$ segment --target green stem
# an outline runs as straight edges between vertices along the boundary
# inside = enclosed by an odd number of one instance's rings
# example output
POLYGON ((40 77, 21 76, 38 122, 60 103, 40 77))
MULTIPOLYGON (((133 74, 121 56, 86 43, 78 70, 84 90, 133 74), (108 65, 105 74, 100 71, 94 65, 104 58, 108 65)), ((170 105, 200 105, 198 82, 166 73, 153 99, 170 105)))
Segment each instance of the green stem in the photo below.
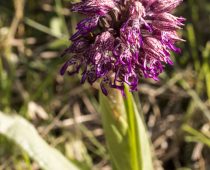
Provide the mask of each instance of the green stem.
POLYGON ((150 148, 150 142, 148 138, 146 129, 144 124, 144 120, 140 116, 137 109, 135 102, 131 93, 129 91, 127 86, 125 92, 127 97, 123 97, 118 90, 111 90, 108 97, 107 97, 100 93, 100 103, 101 109, 102 119, 106 140, 107 145, 110 155, 111 162, 113 163, 113 168, 117 170, 153 170, 152 159, 150 148))

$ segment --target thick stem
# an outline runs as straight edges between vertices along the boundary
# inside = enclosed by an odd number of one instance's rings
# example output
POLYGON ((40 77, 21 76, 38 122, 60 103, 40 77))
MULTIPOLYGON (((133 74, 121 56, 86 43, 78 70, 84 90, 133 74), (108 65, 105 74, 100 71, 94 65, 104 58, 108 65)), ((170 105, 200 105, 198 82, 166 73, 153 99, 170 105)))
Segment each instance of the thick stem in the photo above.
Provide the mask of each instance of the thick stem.
POLYGON ((129 91, 127 86, 125 90, 126 96, 124 98, 118 90, 111 90, 108 97, 104 96, 101 92, 100 96, 101 112, 102 116, 102 120, 105 133, 106 141, 109 151, 112 164, 113 162, 113 167, 117 170, 151 170, 153 169, 151 153, 150 152, 150 142, 147 135, 147 132, 144 125, 144 121, 140 116, 137 109, 136 105, 131 93, 129 91))

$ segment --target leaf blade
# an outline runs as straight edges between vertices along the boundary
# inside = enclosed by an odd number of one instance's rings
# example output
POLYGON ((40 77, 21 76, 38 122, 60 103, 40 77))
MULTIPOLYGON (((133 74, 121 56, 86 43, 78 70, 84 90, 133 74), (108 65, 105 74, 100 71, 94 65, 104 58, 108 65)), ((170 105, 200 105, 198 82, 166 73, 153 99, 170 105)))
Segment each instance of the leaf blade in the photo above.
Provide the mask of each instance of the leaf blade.
POLYGON ((140 116, 137 109, 135 102, 132 95, 126 86, 126 98, 123 98, 120 92, 113 90, 109 96, 110 97, 106 97, 102 94, 100 94, 100 99, 102 118, 105 134, 106 139, 111 159, 116 170, 126 170, 130 169, 135 170, 153 170, 152 159, 150 148, 150 143, 148 138, 147 133, 143 120, 140 116), (125 159, 121 159, 122 156, 125 159))
POLYGON ((0 134, 1 134, 12 140, 17 144, 31 156, 40 166, 42 168, 46 170, 56 170, 60 169, 65 170, 79 170, 74 164, 69 161, 59 152, 55 149, 49 146, 39 135, 35 129, 31 124, 21 117, 17 115, 13 116, 10 116, 5 114, 0 111, 0 134))

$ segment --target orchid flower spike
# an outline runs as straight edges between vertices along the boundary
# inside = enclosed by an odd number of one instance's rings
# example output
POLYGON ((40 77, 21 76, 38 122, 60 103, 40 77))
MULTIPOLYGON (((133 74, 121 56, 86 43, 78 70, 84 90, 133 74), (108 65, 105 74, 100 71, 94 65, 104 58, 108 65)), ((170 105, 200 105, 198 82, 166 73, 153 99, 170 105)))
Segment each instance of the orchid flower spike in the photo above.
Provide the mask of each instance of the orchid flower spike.
POLYGON ((108 95, 109 88, 113 88, 118 89, 124 92, 124 87, 125 83, 129 86, 131 91, 137 90, 137 86, 140 78, 151 78, 157 81, 159 74, 163 72, 165 64, 169 64, 172 65, 173 63, 170 57, 170 50, 180 54, 181 50, 174 45, 178 41, 184 41, 177 35, 176 31, 182 27, 185 20, 183 17, 176 17, 170 13, 183 1, 181 0, 82 0, 81 2, 73 4, 72 11, 84 14, 87 17, 77 24, 77 32, 71 37, 72 45, 64 51, 64 55, 68 55, 69 59, 65 63, 61 69, 61 75, 64 75, 66 71, 70 75, 77 73, 81 73, 81 83, 87 82, 91 84, 99 81, 102 92, 106 95, 108 95))

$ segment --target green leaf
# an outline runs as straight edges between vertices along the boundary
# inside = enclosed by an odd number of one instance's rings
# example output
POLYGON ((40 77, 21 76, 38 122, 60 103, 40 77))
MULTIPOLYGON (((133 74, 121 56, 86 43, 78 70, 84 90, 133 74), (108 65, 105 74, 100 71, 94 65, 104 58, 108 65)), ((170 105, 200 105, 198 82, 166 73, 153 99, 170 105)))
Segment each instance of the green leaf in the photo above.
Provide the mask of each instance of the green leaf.
POLYGON ((113 165, 113 169, 118 170, 152 170, 153 168, 151 152, 150 147, 150 142, 148 138, 146 129, 145 128, 143 119, 139 115, 135 102, 132 95, 129 91, 126 86, 126 97, 123 97, 120 92, 116 90, 112 90, 108 97, 107 97, 100 93, 100 99, 102 118, 105 134, 107 145, 110 153, 110 157, 113 165))
POLYGON ((196 129, 193 128, 186 124, 182 126, 182 129, 186 132, 190 134, 190 136, 186 136, 186 140, 189 142, 200 142, 208 146, 209 148, 210 146, 210 137, 208 136, 207 136, 201 132, 196 130, 196 129))
POLYGON ((48 145, 39 135, 33 126, 27 121, 21 117, 17 115, 13 116, 10 116, 5 114, 0 111, 0 134, 1 134, 12 140, 17 144, 30 155, 30 157, 34 159, 40 166, 42 168, 46 170, 80 170, 76 166, 65 158, 60 152, 53 148, 48 145))

